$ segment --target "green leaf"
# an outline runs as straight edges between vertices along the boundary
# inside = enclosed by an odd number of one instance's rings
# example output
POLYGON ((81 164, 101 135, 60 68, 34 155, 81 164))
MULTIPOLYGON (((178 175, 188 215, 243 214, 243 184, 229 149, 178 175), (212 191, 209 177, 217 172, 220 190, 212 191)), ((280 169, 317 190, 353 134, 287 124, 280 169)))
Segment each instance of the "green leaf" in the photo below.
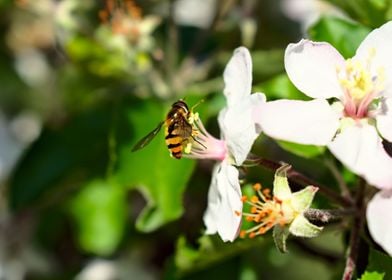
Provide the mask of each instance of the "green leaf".
POLYGON ((132 130, 132 143, 126 143, 120 147, 117 167, 115 173, 116 178, 121 185, 129 186, 129 188, 137 188, 144 196, 147 201, 147 204, 139 216, 137 220, 136 226, 139 231, 150 232, 165 224, 178 218, 183 214, 183 203, 182 196, 186 186, 195 166, 195 160, 185 159, 178 160, 170 157, 169 152, 164 140, 164 128, 144 149, 131 153, 132 146, 139 140, 157 126, 160 121, 164 120, 166 113, 170 107, 170 104, 163 105, 149 101, 139 103, 135 104, 126 112, 124 117, 132 130))
POLYGON ((78 240, 81 246, 85 251, 101 255, 108 255, 112 253, 119 244, 123 236, 124 230, 126 224, 127 210, 126 196, 123 188, 111 181, 97 180, 89 183, 83 187, 76 197, 73 198, 70 204, 70 211, 76 223, 77 227, 78 240))
POLYGON ((258 77, 271 77, 284 71, 284 60, 283 62, 284 55, 284 51, 281 49, 275 49, 271 50, 260 50, 252 51, 253 76, 258 77))
POLYGON ((345 58, 349 58, 355 55, 356 50, 359 45, 370 31, 370 28, 361 25, 350 21, 350 22, 339 18, 331 17, 322 17, 318 22, 309 29, 309 34, 311 39, 317 41, 325 41, 329 43, 335 47, 345 58))
POLYGON ((366 272, 362 275, 361 280, 371 280, 386 279, 390 279, 392 276, 392 257, 373 249, 371 249, 369 254, 368 267, 366 268, 366 272))
POLYGON ((312 158, 320 155, 324 153, 326 149, 324 146, 306 145, 299 144, 291 142, 281 140, 277 140, 278 145, 285 150, 298 156, 305 158, 312 158))
POLYGON ((309 97, 306 96, 297 89, 288 78, 287 74, 284 73, 276 76, 273 78, 262 83, 258 84, 254 86, 254 92, 262 92, 266 94, 268 100, 273 99, 290 99, 305 100, 309 100, 309 97))
POLYGON ((9 194, 11 207, 15 209, 19 209, 28 206, 50 190, 57 189, 61 183, 67 181, 69 185, 79 185, 81 181, 96 174, 102 174, 106 168, 107 160, 107 137, 110 124, 109 117, 111 113, 107 108, 100 108, 85 112, 69 120, 64 126, 53 128, 48 128, 44 130, 40 137, 28 151, 13 175, 9 194))
POLYGON ((370 272, 366 271, 365 272, 360 279, 361 280, 383 280, 384 278, 385 273, 374 272, 370 272))
POLYGON ((262 238, 247 239, 241 240, 237 240, 233 243, 225 243, 216 235, 213 236, 209 235, 204 235, 198 239, 199 247, 197 248, 191 247, 191 245, 187 244, 184 238, 180 237, 177 243, 175 257, 175 263, 178 274, 186 274, 206 268, 233 256, 241 253, 249 249, 269 243, 268 239, 262 238))
POLYGON ((374 28, 378 27, 389 20, 391 20, 391 16, 390 11, 392 7, 392 1, 388 0, 347 0, 343 1, 339 0, 327 0, 346 12, 350 17, 359 22, 367 26, 374 28))

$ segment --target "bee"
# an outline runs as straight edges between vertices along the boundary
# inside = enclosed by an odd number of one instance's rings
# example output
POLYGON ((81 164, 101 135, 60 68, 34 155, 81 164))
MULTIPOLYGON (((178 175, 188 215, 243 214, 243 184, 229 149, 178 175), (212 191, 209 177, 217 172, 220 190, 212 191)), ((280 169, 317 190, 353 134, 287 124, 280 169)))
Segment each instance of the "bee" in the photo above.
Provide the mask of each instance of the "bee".
MULTIPOLYGON (((172 104, 171 108, 167 115, 165 120, 159 123, 158 126, 144 137, 133 147, 132 152, 136 151, 143 148, 149 144, 155 137, 161 129, 164 123, 165 125, 165 141, 168 149, 169 149, 171 156, 177 159, 181 159, 183 152, 185 146, 193 140, 197 142, 204 147, 205 146, 195 139, 195 137, 198 133, 197 128, 196 130, 192 124, 193 122, 193 114, 184 100, 181 99, 172 104)), ((191 107, 194 108, 195 106, 191 107)))

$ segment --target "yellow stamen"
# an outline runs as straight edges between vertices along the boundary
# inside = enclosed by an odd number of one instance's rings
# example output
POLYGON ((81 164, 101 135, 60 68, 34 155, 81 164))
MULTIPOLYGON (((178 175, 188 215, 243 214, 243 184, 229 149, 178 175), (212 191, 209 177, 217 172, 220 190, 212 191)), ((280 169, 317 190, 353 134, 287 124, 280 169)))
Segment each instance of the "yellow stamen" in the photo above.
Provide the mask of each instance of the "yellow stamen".
POLYGON ((241 200, 251 206, 249 213, 242 213, 246 221, 255 223, 254 227, 240 232, 240 236, 243 237, 248 236, 249 238, 253 238, 258 235, 264 234, 276 225, 285 226, 293 220, 296 214, 295 214, 290 201, 283 201, 275 196, 271 196, 269 188, 261 190, 261 184, 255 184, 253 188, 257 191, 258 196, 254 195, 248 201, 247 197, 243 197, 241 200))
POLYGON ((339 77, 339 81, 342 87, 348 94, 357 106, 367 95, 383 90, 384 88, 385 77, 383 68, 377 69, 377 73, 371 73, 371 68, 370 68, 372 59, 375 57, 376 52, 375 48, 370 48, 369 50, 367 59, 365 61, 361 61, 353 59, 347 59, 345 63, 345 67, 343 69, 340 67, 335 67, 339 77))

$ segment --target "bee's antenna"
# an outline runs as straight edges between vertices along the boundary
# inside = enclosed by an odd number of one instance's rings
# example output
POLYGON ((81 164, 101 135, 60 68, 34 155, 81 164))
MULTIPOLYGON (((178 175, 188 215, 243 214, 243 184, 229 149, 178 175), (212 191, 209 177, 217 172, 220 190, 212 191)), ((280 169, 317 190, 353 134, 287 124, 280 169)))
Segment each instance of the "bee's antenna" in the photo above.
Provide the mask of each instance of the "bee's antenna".
POLYGON ((198 106, 205 101, 203 100, 205 99, 201 99, 201 100, 196 103, 196 104, 191 107, 191 111, 192 111, 198 106))

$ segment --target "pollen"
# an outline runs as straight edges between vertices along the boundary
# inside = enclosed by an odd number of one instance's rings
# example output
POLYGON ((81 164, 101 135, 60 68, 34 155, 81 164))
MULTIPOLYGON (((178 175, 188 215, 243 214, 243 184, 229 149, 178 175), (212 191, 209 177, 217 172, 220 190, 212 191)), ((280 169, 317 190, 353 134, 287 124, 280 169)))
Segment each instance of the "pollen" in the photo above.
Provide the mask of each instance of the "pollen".
POLYGON ((258 191, 262 189, 262 187, 260 183, 257 183, 253 185, 253 189, 256 191, 258 191))
POLYGON ((240 232, 240 237, 244 238, 246 237, 253 238, 259 235, 263 235, 276 225, 284 226, 291 222, 294 218, 294 212, 289 201, 285 202, 275 196, 271 196, 269 188, 261 190, 261 184, 255 184, 253 188, 254 188, 257 194, 248 199, 241 199, 242 202, 250 205, 249 212, 243 212, 244 219, 249 222, 253 222, 254 225, 250 228, 240 232))

